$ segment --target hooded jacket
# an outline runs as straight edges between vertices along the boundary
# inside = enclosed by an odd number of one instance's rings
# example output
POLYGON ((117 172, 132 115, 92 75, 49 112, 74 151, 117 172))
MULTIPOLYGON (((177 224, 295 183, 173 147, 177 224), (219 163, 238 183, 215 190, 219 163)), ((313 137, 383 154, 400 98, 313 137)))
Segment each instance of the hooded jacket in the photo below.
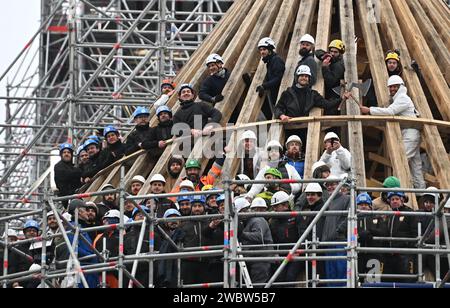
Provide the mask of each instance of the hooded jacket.
POLYGON ((342 146, 331 154, 329 154, 325 151, 319 160, 330 166, 332 176, 333 175, 339 177, 343 176, 345 173, 349 173, 351 169, 351 159, 352 161, 351 153, 345 148, 342 146))
POLYGON ((281 83, 285 70, 285 62, 277 53, 273 53, 262 59, 263 62, 266 63, 267 69, 267 73, 265 77, 264 81, 262 85, 265 89, 270 91, 271 100, 273 104, 275 104, 278 96, 278 93, 281 83))
MULTIPOLYGON (((325 216, 322 234, 321 241, 347 241, 347 222, 348 214, 337 216, 325 216)), ((350 197, 341 193, 338 193, 335 199, 331 203, 327 210, 330 211, 348 211, 350 204, 350 197)))
POLYGON ((113 144, 109 144, 106 148, 101 151, 100 158, 99 158, 102 165, 102 166, 101 170, 111 165, 118 160, 119 160, 125 156, 126 152, 126 146, 120 141, 122 140, 118 140, 117 142, 113 144))
POLYGON ((331 63, 328 67, 324 66, 322 68, 322 74, 324 79, 326 92, 325 94, 327 98, 340 98, 336 93, 334 93, 332 89, 341 85, 341 82, 344 78, 345 71, 345 67, 342 55, 337 59, 333 58, 331 63))
POLYGON ((250 157, 245 157, 245 151, 242 144, 245 139, 242 136, 238 144, 238 156, 240 160, 240 174, 245 174, 251 178, 253 178, 259 173, 262 161, 264 157, 264 151, 260 148, 258 148, 255 144, 255 148, 253 152, 254 153, 251 153, 250 157), (248 168, 246 164, 250 159, 252 162, 252 166, 253 176, 250 174, 246 174, 250 172, 249 171, 248 168))
POLYGON ((137 125, 134 130, 127 138, 125 146, 126 146, 126 155, 129 155, 135 152, 140 150, 139 144, 144 142, 148 137, 150 133, 151 129, 148 125, 140 126, 142 125, 137 125))
POLYGON ((174 121, 170 120, 169 121, 161 123, 161 122, 155 127, 154 127, 150 129, 146 139, 142 142, 142 148, 146 150, 157 149, 159 149, 159 142, 162 141, 166 141, 172 138, 172 132, 173 122, 174 121))
POLYGON ((406 117, 417 118, 418 115, 414 105, 411 99, 408 95, 408 91, 405 86, 401 85, 399 89, 393 98, 393 102, 387 108, 373 107, 370 108, 370 114, 373 115, 403 116, 406 117))
POLYGON ((298 76, 296 73, 298 69, 301 65, 304 65, 308 66, 311 70, 311 75, 310 84, 311 88, 316 83, 317 79, 317 64, 314 58, 314 53, 312 52, 307 55, 306 56, 301 58, 297 65, 296 69, 295 69, 293 86, 297 85, 298 80, 298 76))
POLYGON ((65 162, 61 160, 61 161, 56 164, 54 168, 55 174, 55 182, 57 187, 59 191, 59 196, 65 196, 75 194, 76 190, 82 186, 81 180, 82 176, 82 172, 80 168, 75 167, 71 162, 65 162))
POLYGON ((218 74, 211 75, 206 78, 201 85, 199 92, 199 98, 204 101, 211 103, 215 103, 214 99, 217 95, 221 94, 230 76, 230 72, 225 68, 222 69, 225 71, 223 77, 218 74))
POLYGON ((192 101, 181 102, 181 108, 174 114, 173 121, 174 125, 180 123, 184 123, 188 125, 192 129, 202 129, 209 123, 220 123, 222 116, 221 112, 218 110, 205 103, 196 103, 192 101), (195 116, 201 116, 201 123, 195 123, 195 116))

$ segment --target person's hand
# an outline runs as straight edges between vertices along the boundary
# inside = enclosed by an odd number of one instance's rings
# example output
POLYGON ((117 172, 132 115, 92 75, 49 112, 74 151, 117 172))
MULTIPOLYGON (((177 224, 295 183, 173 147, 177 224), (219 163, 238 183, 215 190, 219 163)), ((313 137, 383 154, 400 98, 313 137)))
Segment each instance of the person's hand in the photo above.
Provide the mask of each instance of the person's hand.
POLYGON ((327 154, 331 155, 334 151, 332 143, 328 142, 327 142, 325 146, 325 150, 327 154))
POLYGON ((326 57, 326 58, 322 63, 322 67, 329 67, 331 63, 331 57, 326 57))
POLYGON ((217 95, 216 97, 214 97, 213 101, 214 99, 214 103, 218 103, 224 100, 224 96, 221 94, 217 95))
POLYGON ((211 134, 214 129, 212 126, 208 126, 204 128, 203 131, 203 135, 207 135, 207 136, 211 135, 211 134))
POLYGON ((280 118, 280 119, 283 123, 287 123, 291 118, 291 117, 285 115, 281 115, 280 118))
POLYGON ((262 98, 264 96, 265 92, 265 88, 261 85, 256 88, 256 92, 257 92, 259 97, 262 98))
POLYGON ((362 114, 370 114, 370 108, 365 106, 360 106, 361 115, 362 114))
POLYGON ((164 149, 166 146, 166 142, 164 141, 159 141, 158 145, 160 149, 164 149))
POLYGON ((351 92, 347 91, 343 94, 342 99, 347 100, 351 98, 353 98, 353 96, 351 92))
POLYGON ((334 141, 332 144, 332 146, 333 152, 337 150, 341 147, 340 141, 334 141))
POLYGON ((171 91, 166 94, 170 97, 177 91, 175 89, 171 91))
POLYGON ((222 220, 212 220, 209 225, 209 226, 211 229, 215 229, 220 225, 221 221, 222 220))
POLYGON ((201 130, 191 129, 191 133, 193 137, 200 137, 204 134, 203 133, 201 130))

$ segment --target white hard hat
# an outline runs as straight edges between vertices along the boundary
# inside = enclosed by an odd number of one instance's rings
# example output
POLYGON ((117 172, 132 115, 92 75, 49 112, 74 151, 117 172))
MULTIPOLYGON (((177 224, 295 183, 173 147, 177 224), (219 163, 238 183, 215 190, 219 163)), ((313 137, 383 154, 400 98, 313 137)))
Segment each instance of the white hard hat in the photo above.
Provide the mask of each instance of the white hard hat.
MULTIPOLYGON (((434 198, 437 196, 439 196, 439 193, 434 193, 426 192, 428 193, 424 193, 423 196, 427 196, 426 195, 430 196, 434 198)), ((434 187, 428 187, 427 190, 430 191, 438 190, 438 188, 434 187)))
POLYGON ((300 137, 296 135, 291 135, 293 136, 290 136, 286 142, 286 147, 287 147, 289 143, 293 142, 297 142, 301 144, 303 144, 303 143, 300 137))
POLYGON ((116 218, 120 219, 120 212, 117 210, 111 210, 107 212, 106 213, 103 217, 104 218, 116 218))
POLYGON ((189 189, 195 190, 195 188, 193 182, 189 180, 185 180, 181 182, 180 187, 181 188, 185 187, 187 188, 191 188, 189 189))
POLYGON ((142 184, 146 183, 145 182, 145 178, 144 177, 140 175, 137 175, 133 177, 130 183, 132 184, 133 183, 138 182, 142 184))
MULTIPOLYGON (((250 181, 251 179, 247 175, 243 174, 240 174, 236 176, 236 179, 242 181, 250 181)), ((252 184, 245 184, 244 187, 247 191, 248 191, 248 190, 251 185, 252 184)))
POLYGON ((268 208, 268 207, 265 200, 263 198, 259 197, 258 197, 254 199, 251 204, 250 209, 257 208, 268 208))
POLYGON ((323 190, 320 184, 316 183, 309 183, 306 188, 304 192, 307 193, 323 193, 323 190))
POLYGON ((66 212, 67 213, 63 213, 62 216, 63 217, 64 217, 66 221, 70 222, 72 220, 72 216, 71 214, 66 212))
POLYGON ((38 264, 34 263, 30 266, 29 271, 34 272, 39 271, 41 270, 41 266, 38 264))
POLYGON ((48 211, 46 217, 49 218, 47 217, 54 216, 55 215, 53 211, 49 211, 49 213, 48 211))
POLYGON ((221 62, 223 65, 224 61, 223 59, 220 55, 216 54, 212 54, 207 57, 206 62, 205 60, 207 67, 210 63, 214 63, 221 62))
POLYGON ((156 174, 151 178, 150 183, 151 185, 154 182, 161 182, 165 184, 166 184, 166 179, 160 174, 156 174))
POLYGON ((250 203, 246 198, 240 197, 242 198, 237 198, 234 202, 236 212, 238 212, 239 213, 242 209, 250 207, 250 203))
POLYGON ((7 236, 10 237, 18 237, 18 235, 16 231, 12 229, 8 229, 6 233, 7 236))
POLYGON ((271 141, 267 144, 266 150, 269 151, 269 149, 276 147, 280 148, 282 151, 283 147, 280 142, 276 140, 273 140, 271 141))
POLYGON ((315 170, 321 167, 326 166, 328 165, 322 161, 319 161, 317 162, 312 165, 312 172, 313 174, 315 170))
POLYGON ((315 45, 315 41, 314 37, 309 34, 307 34, 303 35, 300 39, 300 43, 303 42, 308 42, 314 45, 315 45))
POLYGON ((276 45, 273 39, 269 38, 270 37, 265 37, 260 40, 258 44, 258 48, 263 47, 267 48, 270 47, 274 49, 276 49, 276 45))
POLYGON ((300 65, 296 71, 296 74, 297 76, 304 75, 312 76, 311 70, 309 66, 305 65, 300 65))
POLYGON ((112 184, 108 183, 106 184, 104 184, 100 189, 100 191, 109 190, 114 190, 115 188, 112 184))
POLYGON ((341 180, 338 176, 334 175, 330 175, 326 180, 328 180, 331 182, 326 182, 325 185, 326 186, 330 184, 331 183, 340 182, 341 180))
POLYGON ((340 140, 339 136, 335 133, 333 132, 329 132, 329 134, 328 132, 324 138, 324 142, 326 142, 328 140, 332 139, 336 139, 340 140))
POLYGON ((256 135, 253 131, 249 130, 246 131, 241 135, 240 140, 241 141, 248 139, 257 141, 257 137, 256 135))
POLYGON ((404 81, 403 80, 400 76, 396 75, 391 76, 388 80, 388 87, 389 87, 393 85, 404 85, 404 81))
POLYGON ((290 195, 283 191, 282 191, 275 193, 272 197, 271 201, 271 205, 274 206, 278 205, 283 203, 290 202, 291 198, 290 195))

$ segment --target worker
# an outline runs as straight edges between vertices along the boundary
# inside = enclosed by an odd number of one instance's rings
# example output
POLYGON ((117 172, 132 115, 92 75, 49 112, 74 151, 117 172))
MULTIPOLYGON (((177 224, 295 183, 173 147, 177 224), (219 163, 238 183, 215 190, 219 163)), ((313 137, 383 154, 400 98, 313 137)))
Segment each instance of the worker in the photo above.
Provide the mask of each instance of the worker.
POLYGON ((302 151, 302 147, 303 143, 300 137, 296 135, 291 135, 286 142, 286 146, 285 159, 289 165, 293 166, 297 171, 299 175, 303 178, 304 174, 304 169, 305 161, 304 154, 302 151))
MULTIPOLYGON (((157 218, 162 218, 165 212, 169 209, 176 209, 175 203, 167 198, 157 197, 157 198, 150 199, 154 201, 155 208, 154 212, 155 212, 157 218)), ((165 194, 166 181, 164 177, 160 174, 155 174, 150 180, 150 193, 156 195, 165 194)))
POLYGON ((260 171, 262 159, 264 154, 262 149, 258 147, 258 140, 256 134, 252 131, 248 130, 243 132, 239 139, 238 146, 237 154, 240 161, 239 173, 244 174, 250 178, 255 178, 260 171))
POLYGON ((340 104, 340 99, 325 100, 317 91, 312 89, 312 72, 309 66, 305 65, 300 65, 296 71, 297 83, 283 92, 275 108, 275 117, 286 123, 292 118, 299 117, 308 116, 310 111, 315 107, 319 108, 328 109, 334 108, 340 104))
POLYGON ((167 142, 171 140, 173 136, 172 132, 173 124, 172 113, 171 109, 166 106, 162 106, 157 109, 156 114, 158 121, 158 125, 150 129, 149 133, 146 139, 142 141, 139 145, 140 148, 144 149, 149 151, 149 153, 153 158, 158 159, 160 158, 167 146, 167 142))
POLYGON ((304 34, 300 39, 300 47, 299 51, 300 59, 297 65, 294 76, 293 87, 297 84, 299 78, 298 74, 300 66, 305 65, 309 67, 311 72, 310 85, 311 87, 315 85, 317 80, 317 64, 314 58, 315 40, 310 34, 304 34))
POLYGON ((161 96, 153 105, 155 111, 160 107, 166 105, 170 98, 175 92, 176 84, 170 79, 167 78, 162 80, 161 85, 161 96))
POLYGON ((133 114, 133 120, 135 124, 135 128, 128 136, 126 142, 126 154, 129 155, 140 150, 142 148, 138 145, 146 139, 149 134, 150 130, 149 124, 150 118, 150 112, 147 108, 143 107, 137 107, 133 114))
POLYGON ((266 202, 263 198, 259 197, 256 197, 252 202, 250 208, 251 212, 257 212, 264 213, 268 211, 268 207, 266 202))
MULTIPOLYGON (((342 41, 337 39, 331 42, 328 47, 328 53, 324 57, 322 63, 322 74, 324 79, 325 85, 325 98, 330 99, 340 99, 340 95, 337 95, 332 89, 341 86, 341 80, 344 80, 345 66, 343 56, 345 52, 345 45, 342 41)), ((328 115, 334 114, 338 114, 337 108, 331 110, 326 110, 325 114, 328 115)))
MULTIPOLYGON (((82 172, 80 168, 74 166, 73 161, 73 154, 74 150, 72 145, 67 143, 59 145, 59 153, 62 160, 56 164, 54 168, 55 176, 55 182, 58 189, 58 196, 62 197, 75 194, 76 190, 82 186, 82 172)), ((62 201, 63 205, 66 209, 68 205, 68 201, 62 201)))
MULTIPOLYGON (((220 123, 222 116, 221 112, 205 103, 195 103, 196 92, 191 84, 184 84, 180 86, 178 93, 181 108, 176 112, 173 118, 174 125, 181 123, 187 124, 190 129, 190 133, 195 137, 199 137, 203 135, 209 135, 213 128, 213 125, 208 125, 208 123, 220 123)), ((180 135, 178 130, 176 135, 180 135)), ((179 130, 183 132, 183 129, 179 130)))
POLYGON ((81 144, 77 149, 77 167, 81 169, 83 173, 85 170, 85 169, 89 162, 89 155, 86 149, 85 148, 84 144, 81 144))
POLYGON ((140 190, 141 190, 143 185, 145 184, 145 179, 144 177, 140 175, 135 175, 131 180, 129 184, 130 188, 130 194, 134 196, 138 195, 140 190))
POLYGON ((351 159, 352 161, 351 153, 345 148, 341 145, 339 136, 335 132, 331 132, 326 134, 324 138, 324 144, 325 150, 323 154, 319 160, 330 166, 331 174, 340 178, 342 175, 351 171, 351 159))
POLYGON ((212 54, 207 57, 206 61, 206 65, 210 74, 203 82, 200 87, 199 94, 199 98, 203 101, 210 104, 213 106, 220 102, 224 99, 222 92, 230 76, 230 73, 227 68, 224 67, 224 59, 220 55, 216 54, 212 54))
POLYGON ((124 157, 126 154, 126 146, 122 142, 120 136, 119 130, 112 126, 107 126, 104 130, 104 135, 106 142, 106 147, 101 151, 100 157, 102 164, 102 169, 107 167, 124 157))
MULTIPOLYGON (((380 197, 376 198, 373 202, 373 203, 372 207, 374 211, 391 211, 391 208, 388 201, 387 197, 388 193, 386 192, 382 192, 380 197)), ((401 186, 400 181, 397 177, 391 176, 385 179, 382 185, 383 188, 400 188, 401 186)))
MULTIPOLYGON (((120 209, 118 204, 117 203, 117 194, 115 193, 110 193, 102 195, 102 200, 101 202, 97 204, 98 212, 98 217, 103 217, 108 211, 113 210, 118 210, 120 209)), ((112 185, 107 183, 103 185, 100 189, 101 192, 111 190, 115 190, 116 188, 112 185)))
POLYGON ((400 58, 400 52, 397 50, 393 51, 389 51, 387 52, 385 60, 386 66, 389 76, 395 76, 393 75, 402 76, 403 70, 403 69, 400 58))
MULTIPOLYGON (((370 107, 360 106, 361 113, 378 116, 384 115, 391 116, 400 116, 413 118, 417 118, 418 114, 412 101, 406 92, 408 91, 403 80, 400 76, 394 75, 388 79, 388 86, 392 103, 387 108, 375 107, 370 107)), ((420 154, 421 135, 419 130, 412 128, 402 129, 402 134, 406 157, 407 157, 413 181, 414 188, 421 189, 425 189, 426 185, 423 174, 422 167, 422 162, 420 154)), ((350 92, 343 95, 347 98, 352 96, 350 92)))
POLYGON ((261 98, 267 93, 267 103, 263 107, 263 112, 268 120, 269 119, 272 118, 273 113, 272 111, 276 103, 280 86, 285 70, 285 63, 283 59, 275 52, 276 46, 275 42, 270 37, 265 37, 260 40, 258 44, 258 50, 262 60, 266 64, 267 70, 265 78, 262 84, 257 86, 256 90, 258 94, 261 98), (270 104, 268 109, 267 104, 270 104))
POLYGON ((167 167, 168 176, 166 179, 168 188, 169 187, 174 187, 174 186, 180 175, 182 171, 185 164, 184 158, 182 156, 174 155, 169 159, 169 161, 167 167))
MULTIPOLYGON (((179 210, 182 216, 189 216, 191 215, 192 207, 192 200, 191 196, 180 196, 177 198, 177 202, 179 210)), ((183 190, 179 192, 181 193, 186 192, 188 191, 183 190)))
POLYGON ((101 146, 99 142, 93 139, 87 139, 83 145, 89 156, 89 161, 84 168, 82 175, 85 184, 87 183, 102 169, 103 163, 100 158, 101 146))

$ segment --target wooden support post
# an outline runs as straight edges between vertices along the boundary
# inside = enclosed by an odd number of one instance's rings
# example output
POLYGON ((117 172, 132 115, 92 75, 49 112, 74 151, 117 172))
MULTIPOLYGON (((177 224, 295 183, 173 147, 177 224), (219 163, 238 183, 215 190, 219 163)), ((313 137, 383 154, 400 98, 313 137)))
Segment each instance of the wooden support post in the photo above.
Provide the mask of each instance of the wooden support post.
MULTIPOLYGON (((358 82, 357 60, 356 56, 357 52, 354 42, 355 34, 355 24, 353 2, 352 0, 340 0, 340 16, 341 32, 342 38, 346 45, 346 51, 344 55, 345 69, 345 80, 347 83, 358 82)), ((349 149, 352 155, 352 172, 357 181, 358 185, 366 185, 363 135, 361 122, 350 122, 348 125, 348 133, 349 149)), ((347 115, 360 115, 359 106, 349 100, 346 103, 347 115)), ((353 89, 353 94, 356 100, 360 101, 359 96, 359 92, 357 89, 353 89)))
MULTIPOLYGON (((381 107, 385 107, 389 105, 389 97, 387 89, 387 84, 388 76, 386 67, 384 61, 384 54, 378 29, 377 24, 368 22, 368 16, 374 16, 374 6, 371 0, 357 1, 357 5, 359 14, 360 22, 367 50, 371 70, 378 102, 381 107)), ((412 187, 412 182, 409 169, 408 161, 406 157, 400 127, 399 123, 392 123, 386 122, 386 139, 391 160, 395 174, 400 180, 402 186, 407 188, 412 187)), ((414 197, 412 199, 414 208, 418 208, 414 197)))

